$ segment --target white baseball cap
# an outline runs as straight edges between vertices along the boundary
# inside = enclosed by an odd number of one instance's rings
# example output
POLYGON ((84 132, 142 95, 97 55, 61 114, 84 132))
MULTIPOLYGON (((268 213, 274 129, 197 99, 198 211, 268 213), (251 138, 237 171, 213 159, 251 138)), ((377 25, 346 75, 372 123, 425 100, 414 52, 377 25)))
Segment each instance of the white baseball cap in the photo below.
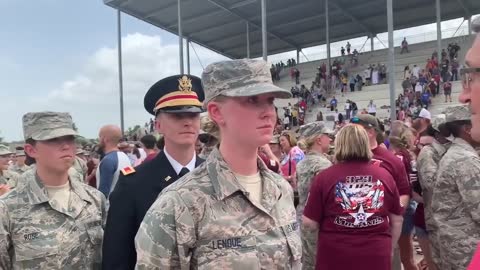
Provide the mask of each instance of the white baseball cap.
POLYGON ((431 120, 431 113, 427 110, 424 108, 422 108, 418 116, 419 118, 423 118, 431 120))

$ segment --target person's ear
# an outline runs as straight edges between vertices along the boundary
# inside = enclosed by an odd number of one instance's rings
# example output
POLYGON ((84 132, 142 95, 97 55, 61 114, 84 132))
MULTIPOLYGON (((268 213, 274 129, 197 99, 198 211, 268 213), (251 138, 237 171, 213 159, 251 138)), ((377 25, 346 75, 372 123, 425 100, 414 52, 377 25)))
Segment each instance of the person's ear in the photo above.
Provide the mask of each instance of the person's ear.
POLYGON ((208 103, 207 107, 208 115, 212 121, 213 121, 219 125, 219 126, 224 125, 225 121, 224 117, 222 113, 222 106, 220 103, 213 101, 212 101, 208 103))
POLYGON ((34 146, 30 144, 25 144, 24 146, 24 150, 27 155, 33 158, 37 158, 38 156, 38 152, 35 146, 34 146))

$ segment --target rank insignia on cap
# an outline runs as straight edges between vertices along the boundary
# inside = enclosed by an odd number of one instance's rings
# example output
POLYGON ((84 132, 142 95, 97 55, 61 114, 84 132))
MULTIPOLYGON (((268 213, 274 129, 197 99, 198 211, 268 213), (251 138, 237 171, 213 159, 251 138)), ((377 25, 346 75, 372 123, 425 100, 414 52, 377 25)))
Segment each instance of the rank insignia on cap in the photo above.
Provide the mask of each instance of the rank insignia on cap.
POLYGON ((133 167, 129 166, 127 167, 126 167, 122 169, 121 170, 122 174, 126 176, 127 175, 131 174, 135 172, 135 169, 133 167))
POLYGON ((169 182, 168 181, 172 178, 169 176, 168 176, 166 178, 165 176, 165 181, 169 182))
POLYGON ((187 92, 191 92, 192 90, 192 83, 191 79, 190 79, 186 76, 182 76, 179 80, 178 78, 179 86, 179 91, 187 92))

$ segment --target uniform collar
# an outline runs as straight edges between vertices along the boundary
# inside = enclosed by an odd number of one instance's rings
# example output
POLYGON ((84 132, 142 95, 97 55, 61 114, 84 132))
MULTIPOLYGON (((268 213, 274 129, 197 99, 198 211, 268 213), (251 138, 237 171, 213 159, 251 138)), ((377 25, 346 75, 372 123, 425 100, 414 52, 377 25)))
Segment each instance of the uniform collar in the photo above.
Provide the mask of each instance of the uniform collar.
MULTIPOLYGON (((47 191, 44 185, 41 181, 37 173, 36 167, 21 176, 27 178, 23 180, 28 182, 26 184, 26 189, 29 199, 32 204, 39 204, 44 203, 50 201, 48 196, 47 191)), ((76 194, 81 200, 93 203, 92 198, 86 193, 85 188, 81 186, 82 184, 76 181, 72 181, 69 176, 70 185, 72 189, 72 193, 76 194)))
POLYGON ((434 139, 431 145, 434 150, 441 156, 448 150, 448 145, 450 144, 443 144, 439 143, 436 139, 434 139))
POLYGON ((460 138, 456 137, 452 142, 452 145, 456 145, 456 146, 461 148, 466 151, 469 152, 477 154, 473 146, 464 140, 460 138))
POLYGON ((185 166, 182 165, 171 156, 168 152, 166 146, 163 151, 166 157, 175 171, 177 175, 179 174, 182 169, 182 168, 186 167, 190 172, 194 170, 195 169, 196 161, 196 154, 194 153, 192 154, 193 156, 190 162, 185 166))
MULTIPOLYGON (((245 193, 245 189, 240 184, 226 163, 217 147, 215 147, 208 157, 206 162, 208 175, 214 189, 216 196, 219 200, 223 200, 238 191, 245 193)), ((261 159, 257 157, 257 164, 262 181, 262 194, 261 205, 268 214, 282 194, 280 184, 278 181, 279 176, 268 169, 261 159)))

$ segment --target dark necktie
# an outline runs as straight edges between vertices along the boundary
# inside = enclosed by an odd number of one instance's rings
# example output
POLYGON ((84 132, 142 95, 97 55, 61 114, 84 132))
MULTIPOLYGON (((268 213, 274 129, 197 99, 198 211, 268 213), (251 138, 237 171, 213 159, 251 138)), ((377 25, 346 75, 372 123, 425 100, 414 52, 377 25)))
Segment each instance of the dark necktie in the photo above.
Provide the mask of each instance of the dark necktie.
POLYGON ((178 175, 179 177, 180 178, 186 174, 190 172, 188 168, 184 167, 183 167, 179 173, 178 175))

